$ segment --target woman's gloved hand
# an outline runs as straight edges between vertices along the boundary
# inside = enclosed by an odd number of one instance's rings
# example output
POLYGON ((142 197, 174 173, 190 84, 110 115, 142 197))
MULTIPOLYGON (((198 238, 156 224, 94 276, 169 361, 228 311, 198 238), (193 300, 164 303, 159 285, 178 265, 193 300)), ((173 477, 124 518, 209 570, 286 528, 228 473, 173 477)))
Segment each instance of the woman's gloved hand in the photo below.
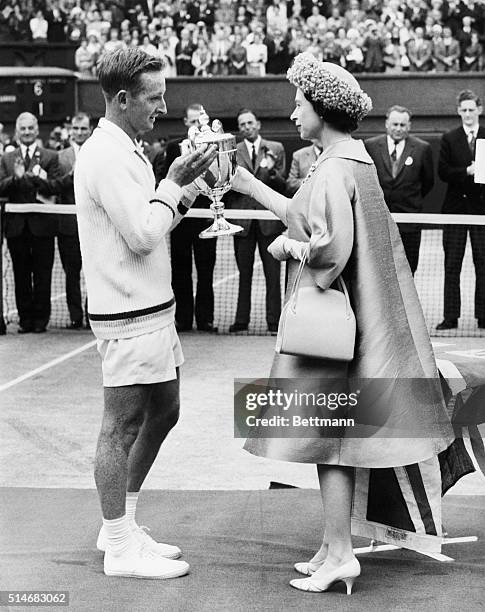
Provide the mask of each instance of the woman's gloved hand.
POLYGON ((304 255, 308 248, 308 243, 291 239, 284 235, 280 235, 269 245, 267 250, 273 257, 279 261, 283 261, 292 258, 298 260, 302 260, 304 255))
POLYGON ((246 195, 251 195, 251 190, 250 183, 256 178, 248 170, 238 165, 236 173, 234 177, 231 185, 232 189, 238 192, 242 193, 246 195))
POLYGON ((285 249, 285 245, 288 239, 285 235, 279 235, 267 248, 268 252, 278 261, 283 261, 287 260, 290 256, 285 249))

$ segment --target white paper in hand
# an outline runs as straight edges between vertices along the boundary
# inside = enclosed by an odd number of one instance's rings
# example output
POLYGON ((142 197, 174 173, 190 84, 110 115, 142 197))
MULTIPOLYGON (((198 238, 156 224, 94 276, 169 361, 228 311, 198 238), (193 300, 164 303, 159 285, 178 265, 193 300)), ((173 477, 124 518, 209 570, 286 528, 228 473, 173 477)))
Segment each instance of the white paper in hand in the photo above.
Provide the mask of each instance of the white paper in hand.
POLYGON ((476 142, 475 167, 474 179, 475 183, 480 183, 485 184, 485 139, 477 139, 476 142))

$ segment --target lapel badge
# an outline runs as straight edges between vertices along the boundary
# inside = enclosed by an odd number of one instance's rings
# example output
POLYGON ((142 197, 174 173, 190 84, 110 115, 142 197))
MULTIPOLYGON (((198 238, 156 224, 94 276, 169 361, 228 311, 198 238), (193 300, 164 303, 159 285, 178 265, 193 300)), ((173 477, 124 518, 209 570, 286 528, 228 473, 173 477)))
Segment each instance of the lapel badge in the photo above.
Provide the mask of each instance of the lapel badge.
POLYGON ((406 166, 410 166, 412 165, 414 160, 413 159, 411 156, 408 156, 404 162, 406 166))

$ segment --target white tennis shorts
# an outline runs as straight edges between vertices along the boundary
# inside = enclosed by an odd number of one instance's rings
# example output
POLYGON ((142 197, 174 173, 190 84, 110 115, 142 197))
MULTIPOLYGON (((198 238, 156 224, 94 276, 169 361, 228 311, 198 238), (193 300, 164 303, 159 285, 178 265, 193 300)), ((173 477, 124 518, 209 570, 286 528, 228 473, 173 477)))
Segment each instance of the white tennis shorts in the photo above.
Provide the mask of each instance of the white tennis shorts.
POLYGON ((108 387, 114 387, 138 384, 150 384, 169 381, 177 379, 176 368, 183 364, 184 360, 183 353, 174 323, 168 326, 150 333, 124 339, 97 340, 97 348, 102 360, 103 386, 108 387))

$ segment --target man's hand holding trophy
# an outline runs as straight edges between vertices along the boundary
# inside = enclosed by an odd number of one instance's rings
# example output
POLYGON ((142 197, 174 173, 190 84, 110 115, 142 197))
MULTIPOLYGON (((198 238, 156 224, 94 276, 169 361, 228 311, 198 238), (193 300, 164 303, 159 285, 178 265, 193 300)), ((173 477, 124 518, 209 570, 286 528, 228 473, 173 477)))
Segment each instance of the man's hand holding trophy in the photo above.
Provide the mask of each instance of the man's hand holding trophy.
POLYGON ((229 223, 224 217, 224 205, 220 198, 231 188, 232 182, 237 170, 236 147, 236 138, 232 134, 224 133, 221 122, 216 119, 212 122, 212 129, 209 125, 209 118, 206 112, 202 109, 199 117, 198 126, 194 125, 189 128, 187 138, 180 144, 182 157, 188 153, 192 153, 208 146, 217 146, 217 154, 206 171, 193 181, 201 193, 211 198, 212 202, 210 207, 214 214, 214 223, 200 234, 200 238, 210 238, 225 235, 235 234, 243 229, 241 226, 229 223))

